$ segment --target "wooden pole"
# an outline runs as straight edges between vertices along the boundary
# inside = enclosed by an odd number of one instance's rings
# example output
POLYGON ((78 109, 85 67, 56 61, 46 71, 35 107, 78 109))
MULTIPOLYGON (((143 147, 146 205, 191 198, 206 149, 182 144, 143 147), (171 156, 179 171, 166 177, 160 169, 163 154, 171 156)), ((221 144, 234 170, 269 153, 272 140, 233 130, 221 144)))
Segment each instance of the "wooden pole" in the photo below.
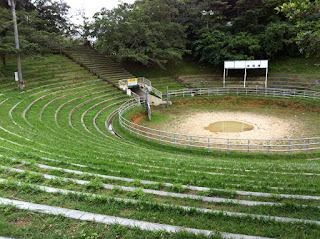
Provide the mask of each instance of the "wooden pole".
POLYGON ((21 64, 21 60, 19 50, 20 52, 19 40, 17 22, 15 7, 15 3, 14 0, 8 0, 8 3, 11 8, 11 12, 12 12, 14 28, 15 40, 16 49, 18 50, 17 60, 18 74, 18 86, 19 90, 23 90, 24 85, 23 82, 22 69, 21 64))

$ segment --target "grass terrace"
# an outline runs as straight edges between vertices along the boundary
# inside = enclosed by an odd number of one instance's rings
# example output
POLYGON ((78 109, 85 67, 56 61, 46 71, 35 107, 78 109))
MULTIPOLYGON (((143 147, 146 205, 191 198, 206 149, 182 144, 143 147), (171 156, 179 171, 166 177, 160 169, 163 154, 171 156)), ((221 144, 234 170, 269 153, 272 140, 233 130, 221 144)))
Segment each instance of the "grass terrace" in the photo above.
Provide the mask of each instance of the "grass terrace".
MULTIPOLYGON (((3 75, 0 80, 0 236, 19 238, 211 238, 319 238, 320 230, 320 158, 293 155, 289 157, 254 155, 235 155, 231 157, 217 152, 207 153, 176 149, 138 139, 123 132, 114 121, 115 130, 127 140, 120 139, 108 131, 106 120, 128 98, 111 83, 100 79, 96 75, 63 55, 51 55, 38 59, 23 59, 25 86, 24 92, 18 92, 12 76, 16 69, 14 60, 1 68, 3 75)), ((155 87, 163 91, 167 85, 179 88, 178 84, 169 77, 158 83, 153 81, 155 87)), ((118 72, 113 79, 122 77, 122 71, 118 72)))

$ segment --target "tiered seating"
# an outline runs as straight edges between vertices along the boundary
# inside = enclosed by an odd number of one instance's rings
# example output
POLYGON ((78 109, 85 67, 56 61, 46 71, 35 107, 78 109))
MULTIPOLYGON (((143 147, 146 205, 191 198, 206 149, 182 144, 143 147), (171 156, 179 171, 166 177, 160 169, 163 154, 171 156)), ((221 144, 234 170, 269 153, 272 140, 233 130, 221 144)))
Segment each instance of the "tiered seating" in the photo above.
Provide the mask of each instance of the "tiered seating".
MULTIPOLYGON (((0 82, 0 164, 0 211, 0 237, 31 238, 36 237, 53 238, 203 238, 209 235, 213 238, 257 238, 261 237, 274 238, 318 238, 320 229, 319 190, 320 165, 318 160, 293 159, 287 160, 275 157, 271 160, 259 156, 227 157, 194 152, 190 153, 162 145, 158 146, 138 139, 123 140, 110 133, 106 127, 107 118, 127 97, 111 84, 98 78, 64 56, 49 56, 40 61, 23 61, 26 83, 26 89, 21 93, 16 90, 16 83, 4 86, 10 82, 6 80, 0 82), (42 214, 33 213, 39 210, 42 214)), ((6 69, 6 76, 12 75, 15 67, 12 61, 6 69)), ((130 139, 129 133, 125 137, 130 139)))
POLYGON ((101 78, 111 83, 118 88, 118 81, 122 79, 127 79, 135 77, 123 68, 117 63, 108 58, 101 54, 100 54, 95 50, 89 46, 79 45, 80 46, 75 46, 65 51, 68 56, 87 68, 87 69, 95 74, 101 78))
MULTIPOLYGON (((223 77, 220 75, 189 75, 185 76, 180 76, 179 79, 182 83, 186 85, 190 88, 197 88, 218 87, 222 87, 223 85, 223 77)), ((264 82, 265 78, 261 77, 248 77, 246 81, 246 86, 251 87, 257 87, 264 86, 264 82)), ((242 78, 237 77, 227 77, 226 80, 226 87, 243 87, 244 83, 242 78)))
POLYGON ((315 89, 320 86, 320 77, 318 76, 302 75, 298 75, 278 74, 270 74, 269 77, 269 87, 274 88, 281 88, 302 89, 315 89))
POLYGON ((187 85, 184 85, 182 84, 177 80, 171 77, 162 77, 158 78, 152 78, 148 79, 152 82, 152 86, 159 90, 163 93, 165 93, 168 85, 169 89, 170 90, 176 90, 180 89, 187 88, 187 85))

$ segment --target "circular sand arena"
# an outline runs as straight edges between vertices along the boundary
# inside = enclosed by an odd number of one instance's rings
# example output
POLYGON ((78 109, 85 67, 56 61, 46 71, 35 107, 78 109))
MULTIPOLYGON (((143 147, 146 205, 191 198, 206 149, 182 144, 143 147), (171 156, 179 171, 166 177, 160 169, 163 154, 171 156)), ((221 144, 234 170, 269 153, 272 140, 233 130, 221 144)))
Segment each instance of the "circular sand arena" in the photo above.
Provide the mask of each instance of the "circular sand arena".
MULTIPOLYGON (((208 150, 227 150, 228 154, 231 151, 252 152, 283 153, 291 154, 291 152, 306 152, 307 155, 310 150, 315 150, 319 149, 314 145, 319 145, 320 123, 319 112, 320 114, 320 106, 316 103, 306 101, 287 99, 250 97, 237 95, 225 96, 175 99, 170 107, 160 106, 156 106, 152 107, 152 121, 147 121, 144 109, 140 108, 136 111, 132 111, 129 115, 129 121, 122 118, 122 112, 129 110, 125 107, 133 108, 136 105, 129 103, 123 107, 119 113, 119 118, 122 126, 134 133, 144 137, 149 141, 152 140, 162 143, 191 148, 200 148, 208 150), (233 127, 236 125, 237 130, 231 129, 225 130, 226 127, 233 127)), ((270 91, 264 90, 265 95, 270 91)), ((309 92, 304 92, 304 97, 309 92)))
POLYGON ((224 138, 237 138, 266 139, 279 139, 292 138, 296 136, 301 137, 301 134, 304 130, 304 124, 295 117, 291 119, 279 117, 263 115, 250 112, 231 112, 220 111, 216 112, 198 112, 191 115, 184 115, 175 116, 175 123, 168 123, 161 126, 162 129, 167 131, 190 135, 211 137, 224 138), (242 122, 253 126, 253 129, 241 132, 212 132, 206 128, 212 123, 221 121, 233 121, 242 122))

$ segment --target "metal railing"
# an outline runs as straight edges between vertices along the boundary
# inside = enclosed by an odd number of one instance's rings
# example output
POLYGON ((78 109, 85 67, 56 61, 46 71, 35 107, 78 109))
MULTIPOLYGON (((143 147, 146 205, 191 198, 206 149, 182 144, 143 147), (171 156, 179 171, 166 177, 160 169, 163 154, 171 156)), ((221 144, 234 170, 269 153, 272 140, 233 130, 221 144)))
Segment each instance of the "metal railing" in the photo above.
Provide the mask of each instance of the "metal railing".
MULTIPOLYGON (((138 80, 138 85, 146 84, 144 85, 148 86, 149 93, 153 93, 154 94, 161 99, 162 99, 163 95, 162 97, 162 92, 153 87, 152 88, 151 81, 147 79, 144 77, 139 77, 138 80)), ((144 91, 146 91, 146 89, 144 88, 141 89, 144 91)))
POLYGON ((157 89, 153 87, 152 86, 152 91, 150 92, 152 92, 161 99, 163 98, 163 96, 162 92, 157 89))
MULTIPOLYGON (((175 133, 158 130, 142 126, 129 121, 124 116, 125 112, 140 105, 140 100, 136 99, 132 99, 123 104, 119 109, 119 120, 121 127, 130 132, 130 134, 135 134, 140 137, 159 142, 161 144, 169 144, 175 147, 180 146, 190 148, 190 149, 199 148, 207 149, 208 151, 217 150, 222 150, 228 153, 232 151, 245 152, 249 154, 251 152, 262 152, 270 155, 270 153, 284 153, 291 154, 297 152, 303 152, 308 155, 311 151, 316 151, 320 149, 320 137, 293 139, 244 139, 222 138, 199 136, 175 133)), ((225 95, 229 94, 246 95, 254 95, 275 97, 288 98, 296 98, 311 99, 316 101, 320 100, 320 92, 284 89, 252 88, 200 88, 198 89, 187 89, 172 91, 169 92, 170 98, 175 97, 188 97, 198 95, 225 95)))
POLYGON ((144 77, 140 77, 139 76, 138 81, 139 86, 140 84, 144 84, 148 86, 151 86, 151 81, 144 77))
POLYGON ((200 95, 223 95, 227 94, 244 95, 251 95, 268 96, 284 98, 300 98, 305 99, 320 100, 320 91, 310 91, 306 90, 288 89, 271 88, 251 87, 245 87, 247 88, 239 87, 213 87, 211 88, 192 88, 169 91, 170 98, 175 97, 175 98, 182 97, 186 97, 200 95))
MULTIPOLYGON (((142 86, 141 91, 142 89, 145 93, 147 87, 150 93, 151 92, 155 94, 155 95, 161 99, 162 99, 163 96, 161 91, 157 90, 157 89, 153 87, 152 88, 151 81, 144 77, 139 77, 137 81, 137 84, 140 86, 142 86)), ((127 88, 128 84, 128 79, 122 79, 124 80, 119 80, 119 88, 122 89, 123 89, 125 85, 127 88)))

